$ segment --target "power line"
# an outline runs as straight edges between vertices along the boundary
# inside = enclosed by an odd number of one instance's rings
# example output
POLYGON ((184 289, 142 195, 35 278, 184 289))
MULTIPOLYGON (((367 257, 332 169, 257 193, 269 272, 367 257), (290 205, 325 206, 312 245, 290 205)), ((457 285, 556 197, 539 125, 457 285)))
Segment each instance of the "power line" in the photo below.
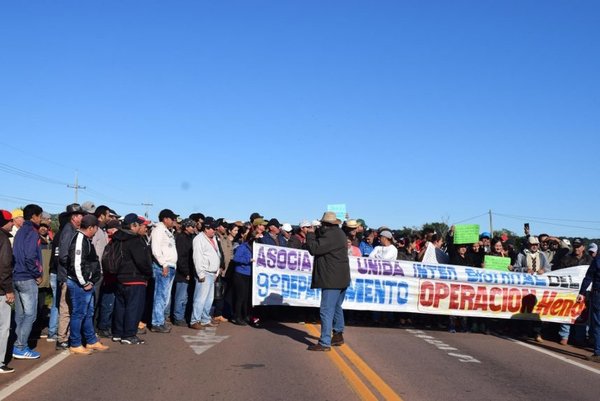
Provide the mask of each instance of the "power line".
MULTIPOLYGON (((557 221, 570 222, 583 223, 600 224, 600 221, 579 220, 569 219, 560 219, 554 218, 536 217, 529 216, 511 215, 505 215, 508 216, 512 216, 516 218, 536 220, 544 220, 557 221)), ((494 213, 495 214, 501 215, 502 214, 494 213)))
POLYGON ((64 182, 37 174, 26 171, 9 165, 4 163, 0 163, 0 171, 1 171, 18 176, 51 184, 60 185, 69 185, 68 183, 64 182))
POLYGON ((31 199, 16 197, 5 195, 1 195, 0 193, 0 198, 10 201, 23 201, 38 204, 47 205, 60 206, 64 206, 64 204, 62 204, 31 199))
POLYGON ((453 223, 454 225, 473 220, 477 218, 479 218, 488 215, 488 212, 486 212, 479 215, 472 217, 453 223))
MULTIPOLYGON (((530 218, 532 219, 526 219, 532 222, 554 226, 570 228, 583 229, 587 230, 600 231, 600 228, 594 228, 578 226, 570 225, 555 223, 551 223, 546 221, 538 220, 534 218, 530 218)), ((516 220, 523 221, 523 216, 514 216, 496 213, 494 213, 494 215, 516 220)))

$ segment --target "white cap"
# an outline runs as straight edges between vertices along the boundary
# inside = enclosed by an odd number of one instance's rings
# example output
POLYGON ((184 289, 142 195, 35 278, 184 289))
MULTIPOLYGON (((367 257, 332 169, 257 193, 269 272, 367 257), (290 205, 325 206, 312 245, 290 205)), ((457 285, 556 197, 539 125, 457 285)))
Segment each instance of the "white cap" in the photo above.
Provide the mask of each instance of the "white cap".
POLYGON ((284 223, 281 227, 284 231, 289 232, 293 231, 292 230, 292 227, 290 223, 284 223))
POLYGON ((299 223, 299 227, 310 227, 312 226, 311 222, 307 220, 304 220, 299 223))
POLYGON ((317 227, 321 226, 321 222, 318 220, 313 220, 311 224, 313 226, 317 227))

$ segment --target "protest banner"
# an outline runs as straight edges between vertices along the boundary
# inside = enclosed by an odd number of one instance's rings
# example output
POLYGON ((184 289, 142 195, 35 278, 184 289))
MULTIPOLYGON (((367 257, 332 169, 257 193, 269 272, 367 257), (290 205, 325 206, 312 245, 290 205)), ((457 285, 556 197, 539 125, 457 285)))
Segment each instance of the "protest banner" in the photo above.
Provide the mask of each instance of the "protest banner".
MULTIPOLYGON (((351 282, 343 305, 345 309, 439 314, 510 319, 528 319, 562 323, 574 323, 583 311, 584 304, 575 302, 587 265, 551 272, 545 275, 534 275, 442 264, 428 264, 404 261, 391 261, 360 257, 350 257, 351 282)), ((252 305, 282 305, 318 307, 320 303, 320 289, 311 289, 313 257, 306 251, 254 243, 253 251, 253 286, 252 305)))
POLYGON ((511 259, 507 257, 500 257, 488 255, 484 255, 484 265, 485 269, 489 269, 501 271, 509 271, 508 267, 510 267, 511 259))
POLYGON ((454 226, 454 235, 453 244, 470 244, 475 243, 479 241, 479 234, 480 226, 476 224, 466 225, 468 224, 460 224, 454 226))

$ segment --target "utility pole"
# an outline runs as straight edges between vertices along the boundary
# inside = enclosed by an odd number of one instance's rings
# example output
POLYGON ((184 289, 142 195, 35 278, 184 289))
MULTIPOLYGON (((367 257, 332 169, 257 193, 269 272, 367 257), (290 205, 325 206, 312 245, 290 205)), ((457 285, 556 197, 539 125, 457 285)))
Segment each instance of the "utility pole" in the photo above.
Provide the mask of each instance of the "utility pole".
POLYGON ((86 186, 80 186, 78 183, 78 172, 76 172, 75 183, 74 185, 67 185, 68 188, 73 188, 75 191, 75 203, 78 203, 78 190, 81 189, 86 189, 86 186))
POLYGON ((492 238, 494 237, 493 232, 492 214, 491 208, 489 211, 490 230, 490 237, 492 238))
POLYGON ((148 218, 149 218, 149 208, 153 206, 153 204, 151 203, 141 203, 141 205, 146 207, 145 217, 148 218))

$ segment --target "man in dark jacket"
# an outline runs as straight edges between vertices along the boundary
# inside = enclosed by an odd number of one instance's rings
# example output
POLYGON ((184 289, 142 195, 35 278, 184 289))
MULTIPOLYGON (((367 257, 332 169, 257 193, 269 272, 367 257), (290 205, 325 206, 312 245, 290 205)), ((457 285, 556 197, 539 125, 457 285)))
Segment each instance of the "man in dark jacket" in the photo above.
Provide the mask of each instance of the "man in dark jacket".
POLYGON ((15 236, 13 248, 14 263, 13 272, 13 284, 15 292, 15 317, 17 338, 13 350, 13 357, 17 359, 37 359, 41 355, 28 347, 28 339, 37 316, 38 293, 38 286, 42 280, 42 257, 38 231, 41 220, 42 208, 34 204, 30 204, 23 209, 24 223, 15 236))
POLYGON ((175 279, 175 293, 173 314, 174 322, 176 326, 188 327, 185 318, 185 314, 188 302, 188 290, 189 284, 194 282, 190 279, 194 276, 195 269, 193 263, 193 255, 192 251, 193 245, 193 240, 196 234, 196 222, 189 218, 183 220, 181 224, 182 228, 182 232, 176 234, 175 237, 177 253, 178 257, 177 261, 175 279))
POLYGON ((600 261, 598 256, 596 256, 590 265, 582 282, 577 300, 577 302, 585 302, 587 288, 591 285, 590 316, 591 321, 590 324, 594 339, 595 339, 594 354, 586 358, 589 360, 600 363, 600 265, 599 267, 600 261))
POLYGON ((313 227, 307 232, 306 247, 314 258, 311 288, 321 288, 321 302, 320 306, 321 328, 321 334, 319 342, 307 348, 312 351, 330 351, 332 346, 343 345, 344 319, 342 305, 346 294, 346 290, 350 283, 350 270, 346 236, 339 226, 341 222, 333 212, 326 212, 321 220, 322 225, 315 234, 313 227))
POLYGON ((70 332, 69 340, 70 344, 70 352, 74 354, 86 355, 91 354, 93 350, 102 351, 107 350, 109 347, 99 342, 95 333, 93 321, 94 311, 94 287, 101 277, 101 272, 99 260, 92 242, 94 236, 98 228, 98 221, 96 217, 90 214, 83 217, 79 228, 71 242, 68 255, 69 262, 67 270, 67 279, 68 295, 71 307, 70 332), (85 348, 82 343, 82 333, 86 343, 85 348))
POLYGON ((12 217, 11 213, 6 210, 0 210, 0 373, 10 373, 14 372, 14 368, 8 367, 4 362, 4 358, 10 333, 11 315, 11 306, 15 301, 12 278, 12 267, 13 255, 10 240, 12 236, 10 232, 13 225, 12 217))
POLYGON ((138 233, 142 220, 136 215, 132 213, 125 216, 122 224, 122 228, 113 235, 112 241, 121 241, 122 259, 117 274, 117 289, 113 317, 113 341, 119 341, 123 344, 130 345, 144 344, 144 340, 137 337, 138 324, 144 311, 147 284, 153 273, 151 249, 138 233))
POLYGON ((81 221, 85 212, 79 204, 74 203, 67 206, 64 215, 68 220, 61 231, 58 248, 57 282, 58 286, 57 297, 59 300, 59 317, 57 339, 56 350, 65 350, 69 347, 68 340, 69 336, 70 314, 70 308, 67 302, 67 272, 69 261, 69 247, 77 231, 80 227, 81 221))

